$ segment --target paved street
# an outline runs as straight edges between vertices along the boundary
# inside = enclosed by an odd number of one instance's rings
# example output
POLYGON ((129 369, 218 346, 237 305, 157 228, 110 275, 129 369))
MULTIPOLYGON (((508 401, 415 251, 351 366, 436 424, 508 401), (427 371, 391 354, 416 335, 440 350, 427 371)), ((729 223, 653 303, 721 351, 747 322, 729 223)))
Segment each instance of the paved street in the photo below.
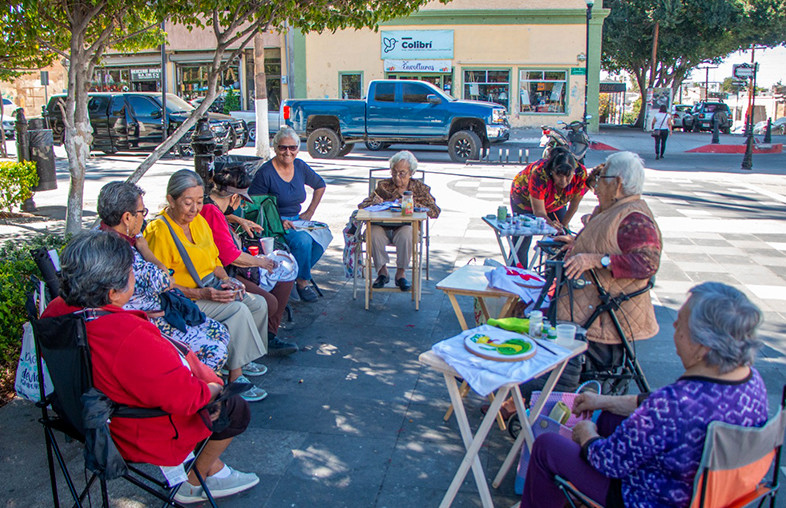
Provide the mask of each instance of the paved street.
MULTIPOLYGON (((444 147, 419 147, 415 151, 443 214, 431 224, 431 280, 425 282, 421 310, 416 312, 408 294, 384 293, 375 295, 370 311, 364 311, 362 295, 352 299, 352 282, 343 279, 341 232, 350 213, 368 192, 368 168, 383 167, 393 151, 370 152, 359 148, 343 160, 313 161, 301 154, 329 184, 315 219, 329 222, 335 241, 315 269, 315 277, 326 295, 316 304, 294 303, 294 320, 281 335, 297 342, 304 350, 288 358, 265 360, 271 372, 255 381, 271 394, 264 402, 252 404, 253 424, 230 448, 225 458, 234 467, 259 474, 262 484, 245 493, 223 500, 222 507, 426 507, 437 506, 464 454, 455 420, 441 421, 449 400, 442 376, 419 365, 416 357, 436 342, 459 333, 459 325, 448 300, 434 285, 459 266, 501 256, 492 232, 479 218, 508 202, 511 179, 522 167, 450 164, 444 147)), ((654 388, 672 381, 682 372, 672 341, 672 323, 688 289, 701 281, 716 280, 739 286, 765 311, 766 321, 761 333, 767 344, 756 364, 766 380, 772 410, 786 381, 783 367, 786 350, 786 162, 786 154, 754 155, 754 171, 739 170, 742 155, 685 153, 690 149, 709 142, 710 135, 676 133, 670 138, 665 160, 651 161, 652 138, 640 132, 605 131, 592 139, 641 153, 648 165, 645 197, 655 215, 664 238, 664 252, 653 295, 661 331, 657 336, 636 346, 644 370, 654 388)), ((18 399, 0 410, 0 472, 7 487, 0 494, 0 503, 8 507, 50 506, 42 431, 35 421, 35 407, 18 399)), ((98 189, 109 180, 125 178, 143 158, 139 156, 96 155, 90 162, 85 193, 86 220, 93 221, 98 189)), ((189 160, 173 158, 160 161, 139 183, 147 192, 145 203, 153 211, 163 203, 166 183, 171 172, 191 165, 189 160)), ((490 483, 512 442, 508 435, 493 427, 480 458, 490 483)), ((58 161, 58 190, 36 194, 35 200, 42 212, 62 218, 67 188, 66 161, 58 161)), ((27 222, 23 228, 0 223, 0 241, 30 234, 30 229, 62 228, 62 221, 27 222)), ((151 500, 121 485, 109 485, 117 506, 132 507, 152 505, 151 500)), ((497 148, 530 149, 536 159, 538 130, 527 130, 497 148)), ((453 505, 459 507, 481 506, 470 474, 453 505)), ((513 472, 493 494, 496 506, 514 505, 513 472)), ((473 392, 465 403, 472 424, 479 423, 482 399, 473 392)), ((595 207, 595 197, 588 193, 576 218, 595 207)), ((590 151, 587 161, 592 167, 611 152, 590 151)), ((81 462, 77 445, 65 447, 73 465, 81 462)), ((472 300, 461 301, 468 321, 472 319, 472 300)), ((729 137, 721 142, 741 143, 741 137, 729 137)), ((250 146, 232 153, 252 153, 250 146)))

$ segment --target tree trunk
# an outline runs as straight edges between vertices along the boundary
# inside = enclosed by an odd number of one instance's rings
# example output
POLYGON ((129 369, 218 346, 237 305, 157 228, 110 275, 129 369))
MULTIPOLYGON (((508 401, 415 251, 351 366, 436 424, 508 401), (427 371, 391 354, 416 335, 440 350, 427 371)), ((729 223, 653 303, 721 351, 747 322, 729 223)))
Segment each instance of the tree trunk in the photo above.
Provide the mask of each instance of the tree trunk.
POLYGON ((84 48, 82 34, 72 33, 71 48, 68 73, 68 87, 75 92, 68 95, 63 116, 65 127, 65 135, 64 144, 69 162, 69 170, 71 175, 66 212, 66 234, 76 234, 82 229, 82 215, 84 184, 86 168, 86 162, 90 154, 90 149, 92 141, 92 127, 90 123, 87 104, 88 100, 88 71, 93 68, 89 64, 89 59, 84 48))
POLYGON ((264 41, 261 33, 257 33, 254 37, 254 70, 255 92, 256 137, 255 142, 256 155, 266 160, 271 157, 269 138, 268 109, 268 99, 266 85, 264 41))

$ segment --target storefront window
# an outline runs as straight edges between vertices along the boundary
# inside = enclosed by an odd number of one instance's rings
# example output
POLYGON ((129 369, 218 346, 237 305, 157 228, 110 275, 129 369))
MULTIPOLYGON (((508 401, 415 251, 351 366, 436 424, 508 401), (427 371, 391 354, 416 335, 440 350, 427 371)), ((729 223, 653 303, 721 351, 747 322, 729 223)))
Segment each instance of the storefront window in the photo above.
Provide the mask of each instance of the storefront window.
POLYGON ((360 99, 362 95, 362 73, 340 73, 340 90, 341 98, 346 99, 360 99))
POLYGON ((506 70, 464 70, 464 98, 474 100, 487 101, 496 103, 508 108, 509 104, 510 82, 510 72, 506 70))
POLYGON ((567 71, 520 70, 520 107, 519 111, 523 113, 566 113, 566 105, 567 71))
POLYGON ((89 91, 94 92, 157 92, 161 90, 161 71, 160 67, 133 67, 131 68, 119 67, 113 68, 99 68, 95 69, 91 82, 89 91))
MULTIPOLYGON (((179 95, 186 100, 189 101, 206 95, 208 87, 208 76, 211 66, 207 64, 202 65, 196 64, 190 65, 179 65, 178 72, 179 95)), ((223 72, 219 79, 218 85, 219 91, 231 88, 237 91, 240 89, 239 74, 239 64, 236 62, 223 72)))

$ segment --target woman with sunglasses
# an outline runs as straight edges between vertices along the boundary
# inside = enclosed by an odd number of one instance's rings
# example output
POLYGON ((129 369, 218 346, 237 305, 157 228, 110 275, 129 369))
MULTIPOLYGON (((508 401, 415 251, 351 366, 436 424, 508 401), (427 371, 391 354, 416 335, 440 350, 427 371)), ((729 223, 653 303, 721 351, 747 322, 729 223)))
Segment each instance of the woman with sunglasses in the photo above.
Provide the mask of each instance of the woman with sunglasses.
POLYGON ((275 157, 261 166, 256 174, 249 190, 249 194, 254 195, 270 194, 276 196, 278 208, 286 234, 284 238, 298 264, 298 276, 296 280, 296 286, 299 297, 306 302, 316 301, 317 296, 312 287, 308 285, 311 278, 311 269, 322 256, 324 249, 305 231, 295 230, 292 220, 311 220, 324 194, 326 185, 324 181, 308 164, 297 158, 301 139, 291 127, 282 127, 273 138, 275 157), (306 210, 300 211, 307 197, 305 186, 313 188, 312 198, 306 210))
MULTIPOLYGON (((229 332, 221 323, 207 316, 199 325, 192 319, 184 320, 176 326, 172 324, 172 318, 165 318, 162 299, 170 299, 172 284, 168 269, 151 251, 145 239, 140 233, 148 211, 143 202, 144 190, 131 183, 115 181, 104 185, 99 194, 97 208, 101 221, 99 229, 116 233, 131 245, 134 256, 132 267, 136 282, 133 295, 123 309, 145 311, 152 322, 166 336, 187 344, 202 362, 216 372, 220 371, 227 359, 227 348, 230 338, 229 332)), ((188 304, 180 300, 181 312, 188 304)), ((198 311, 195 305, 192 310, 198 311)))
MULTIPOLYGON (((528 214, 543 218, 559 232, 568 226, 587 190, 587 172, 584 166, 578 162, 568 148, 559 146, 552 149, 547 157, 530 164, 522 171, 514 177, 510 194, 511 208, 514 214, 528 214)), ((526 266, 532 237, 528 236, 523 241, 517 253, 522 264, 526 266)))

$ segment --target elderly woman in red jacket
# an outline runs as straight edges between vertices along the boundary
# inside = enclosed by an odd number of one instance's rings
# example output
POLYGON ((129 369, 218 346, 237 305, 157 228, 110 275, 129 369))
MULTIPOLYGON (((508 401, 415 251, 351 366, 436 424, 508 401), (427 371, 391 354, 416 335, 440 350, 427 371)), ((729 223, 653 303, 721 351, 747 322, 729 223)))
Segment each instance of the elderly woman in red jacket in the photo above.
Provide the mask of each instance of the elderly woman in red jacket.
MULTIPOLYGON (((145 408, 160 408, 170 415, 142 419, 113 417, 110 424, 111 435, 120 453, 126 460, 168 466, 180 465, 200 441, 209 437, 209 442, 195 464, 214 497, 225 497, 253 487, 260 481, 255 474, 236 471, 223 463, 219 457, 234 437, 244 431, 251 419, 247 403, 238 396, 231 397, 221 411, 227 411, 229 425, 223 430, 212 434, 198 412, 221 393, 223 383, 211 370, 193 357, 188 361, 174 344, 162 336, 157 327, 148 320, 144 312, 122 310, 134 292, 133 254, 127 242, 114 233, 94 230, 81 233, 69 242, 62 255, 62 296, 52 301, 42 317, 55 317, 88 308, 99 308, 107 313, 87 322, 86 326, 90 348, 94 386, 116 403, 145 408)), ((187 482, 183 482, 174 499, 182 503, 203 501, 207 497, 192 472, 187 482)))

